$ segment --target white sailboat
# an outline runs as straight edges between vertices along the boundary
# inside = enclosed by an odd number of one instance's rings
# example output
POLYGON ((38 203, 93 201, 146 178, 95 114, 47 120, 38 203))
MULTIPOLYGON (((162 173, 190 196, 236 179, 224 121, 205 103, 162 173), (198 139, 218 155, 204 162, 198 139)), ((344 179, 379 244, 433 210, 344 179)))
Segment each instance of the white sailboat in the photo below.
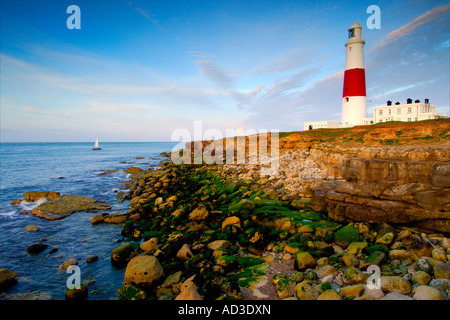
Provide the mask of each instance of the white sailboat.
POLYGON ((94 148, 93 146, 92 150, 100 150, 103 148, 99 147, 99 144, 98 135, 95 141, 94 148))

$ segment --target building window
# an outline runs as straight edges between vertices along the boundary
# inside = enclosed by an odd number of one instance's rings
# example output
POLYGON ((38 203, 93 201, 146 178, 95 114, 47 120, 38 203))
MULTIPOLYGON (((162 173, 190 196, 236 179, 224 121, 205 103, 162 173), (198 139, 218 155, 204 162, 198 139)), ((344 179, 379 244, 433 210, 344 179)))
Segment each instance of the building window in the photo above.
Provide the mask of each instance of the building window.
POLYGON ((383 122, 383 120, 381 119, 379 119, 379 122, 383 122))
POLYGON ((379 110, 379 115, 383 115, 383 110, 379 110))
POLYGON ((397 114, 401 114, 401 108, 397 108, 397 114))
POLYGON ((412 107, 408 107, 408 114, 412 112, 412 107))
POLYGON ((391 109, 389 109, 388 112, 389 116, 391 113, 391 109))
POLYGON ((406 121, 411 122, 411 118, 407 118, 409 119, 406 121))

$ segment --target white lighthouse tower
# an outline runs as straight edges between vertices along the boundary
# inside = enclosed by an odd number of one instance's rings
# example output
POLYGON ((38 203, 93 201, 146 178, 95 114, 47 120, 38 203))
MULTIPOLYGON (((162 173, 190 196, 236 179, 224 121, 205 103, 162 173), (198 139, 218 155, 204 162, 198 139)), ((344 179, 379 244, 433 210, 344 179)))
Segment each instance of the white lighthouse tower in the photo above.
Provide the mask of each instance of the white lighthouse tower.
POLYGON ((365 80, 364 57, 364 46, 365 42, 362 38, 362 28, 358 23, 354 23, 348 31, 349 33, 349 38, 345 45, 346 49, 346 54, 342 102, 341 127, 349 127, 363 124, 363 120, 366 116, 366 89, 365 80))

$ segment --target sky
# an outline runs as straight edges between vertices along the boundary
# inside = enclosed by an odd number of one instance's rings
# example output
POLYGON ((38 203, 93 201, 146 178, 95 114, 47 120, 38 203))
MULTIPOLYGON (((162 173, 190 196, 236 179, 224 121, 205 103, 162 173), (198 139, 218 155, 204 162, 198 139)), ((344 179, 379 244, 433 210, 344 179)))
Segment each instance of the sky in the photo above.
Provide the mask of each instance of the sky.
POLYGON ((93 141, 98 134, 100 141, 179 141, 172 135, 183 128, 193 137, 214 128, 225 137, 227 129, 236 130, 240 123, 244 131, 255 130, 301 131, 305 121, 340 120, 346 41, 349 27, 356 21, 363 27, 368 115, 372 115, 372 107, 384 104, 389 100, 405 103, 407 98, 423 100, 428 97, 438 112, 450 115, 450 2, 437 0, 419 1, 412 0, 380 1, 208 0, 203 1, 185 0, 96 0, 92 1, 70 0, 37 1, 23 0, 0 0, 0 108, 0 142, 38 142, 93 141), (366 11, 371 4, 380 7, 380 29, 369 29, 366 22, 374 13, 366 11), (68 29, 67 20, 72 21, 74 12, 66 10, 71 4, 80 7, 80 29, 68 29))

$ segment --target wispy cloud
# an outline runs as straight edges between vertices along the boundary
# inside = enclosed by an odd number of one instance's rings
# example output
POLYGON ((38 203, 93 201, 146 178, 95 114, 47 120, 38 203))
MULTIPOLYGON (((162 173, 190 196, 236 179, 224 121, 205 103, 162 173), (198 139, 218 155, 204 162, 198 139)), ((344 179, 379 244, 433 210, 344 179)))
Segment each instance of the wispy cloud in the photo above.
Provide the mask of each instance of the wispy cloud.
POLYGON ((389 33, 385 37, 385 39, 374 46, 374 49, 379 49, 384 47, 397 40, 410 34, 416 30, 436 20, 446 16, 448 18, 450 10, 450 3, 448 3, 432 9, 417 17, 408 23, 401 27, 389 33))
POLYGON ((151 22, 157 27, 161 29, 163 29, 162 27, 156 19, 156 14, 153 13, 149 10, 142 9, 140 6, 134 6, 133 2, 131 1, 126 1, 130 7, 132 7, 136 12, 140 13, 143 17, 151 22))

